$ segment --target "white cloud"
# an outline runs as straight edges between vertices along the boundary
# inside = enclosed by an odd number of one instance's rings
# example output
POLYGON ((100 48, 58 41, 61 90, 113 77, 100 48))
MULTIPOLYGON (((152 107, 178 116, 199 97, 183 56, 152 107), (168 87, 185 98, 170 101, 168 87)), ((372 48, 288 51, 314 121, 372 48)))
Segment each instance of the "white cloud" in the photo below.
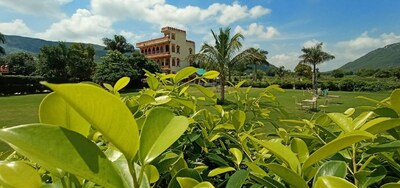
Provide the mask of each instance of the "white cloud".
POLYGON ((297 65, 299 62, 299 57, 298 59, 299 54, 297 53, 281 53, 283 54, 279 54, 275 55, 268 59, 269 62, 274 65, 278 67, 283 66, 287 69, 289 69, 294 70, 294 69, 297 65))
POLYGON ((44 39, 51 40, 74 41, 80 41, 101 44, 101 39, 106 36, 114 33, 115 32, 112 28, 112 24, 111 20, 105 17, 97 15, 94 15, 89 11, 85 9, 79 9, 69 18, 67 18, 60 21, 51 25, 45 32, 36 34, 36 36, 44 39))
MULTIPOLYGON (((309 48, 314 46, 319 43, 321 42, 315 39, 311 39, 313 40, 309 40, 303 43, 302 47, 309 48)), ((325 46, 324 44, 323 47, 325 46)))
POLYGON ((32 33, 32 32, 29 28, 24 22, 24 21, 20 19, 16 19, 11 22, 8 22, 0 23, 0 32, 4 34, 15 35, 31 35, 32 33))
POLYGON ((249 25, 247 29, 243 29, 240 25, 235 28, 235 32, 239 32, 243 34, 246 38, 250 37, 254 37, 258 40, 265 40, 270 39, 279 35, 279 31, 276 28, 272 27, 265 27, 262 25, 258 25, 257 23, 253 23, 249 25))
POLYGON ((55 17, 60 18, 66 16, 59 10, 60 6, 64 5, 72 1, 73 0, 19 0, 0 0, 0 6, 8 8, 21 13, 35 15, 41 15, 55 17))
POLYGON ((261 6, 256 6, 249 9, 246 5, 242 5, 237 2, 233 2, 232 4, 225 4, 215 3, 204 9, 194 6, 178 7, 168 4, 163 0, 148 0, 144 1, 140 0, 91 0, 91 7, 94 13, 115 19, 125 19, 127 18, 137 20, 145 21, 149 23, 154 23, 160 26, 170 25, 176 27, 183 27, 186 25, 195 23, 201 21, 212 21, 224 25, 228 25, 239 20, 250 18, 257 18, 271 12, 270 10, 261 6))
POLYGON ((134 44, 137 42, 138 42, 143 39, 144 36, 142 35, 138 35, 132 32, 127 31, 123 30, 122 30, 118 33, 121 35, 125 37, 129 43, 134 44))

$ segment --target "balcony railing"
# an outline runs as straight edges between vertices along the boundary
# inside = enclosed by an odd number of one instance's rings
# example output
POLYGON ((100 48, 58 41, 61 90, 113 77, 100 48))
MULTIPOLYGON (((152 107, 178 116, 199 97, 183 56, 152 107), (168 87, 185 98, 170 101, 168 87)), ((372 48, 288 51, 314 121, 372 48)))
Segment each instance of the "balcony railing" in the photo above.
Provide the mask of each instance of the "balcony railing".
POLYGON ((165 36, 163 37, 154 39, 142 42, 136 43, 136 46, 139 48, 147 46, 151 46, 157 44, 168 42, 170 41, 170 40, 169 36, 165 36))
POLYGON ((161 53, 147 54, 144 55, 148 58, 166 57, 170 56, 170 52, 163 52, 161 53))

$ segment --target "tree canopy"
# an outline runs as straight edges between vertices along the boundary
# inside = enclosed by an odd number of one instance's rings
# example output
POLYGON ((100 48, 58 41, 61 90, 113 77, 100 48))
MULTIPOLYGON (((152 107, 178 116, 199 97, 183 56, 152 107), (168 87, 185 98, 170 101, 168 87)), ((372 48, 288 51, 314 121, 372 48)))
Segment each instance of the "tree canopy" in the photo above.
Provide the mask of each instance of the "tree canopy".
POLYGON ((125 37, 121 35, 114 35, 114 38, 112 39, 108 38, 104 38, 102 39, 104 44, 106 45, 105 49, 108 50, 118 51, 122 53, 134 52, 134 47, 132 44, 128 43, 125 37))

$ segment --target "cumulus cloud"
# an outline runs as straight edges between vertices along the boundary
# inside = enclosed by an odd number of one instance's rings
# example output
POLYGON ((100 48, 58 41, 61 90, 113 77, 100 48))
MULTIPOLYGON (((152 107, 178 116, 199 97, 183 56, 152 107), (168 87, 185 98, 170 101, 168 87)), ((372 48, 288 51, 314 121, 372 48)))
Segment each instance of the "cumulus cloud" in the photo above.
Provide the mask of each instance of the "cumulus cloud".
POLYGON ((36 34, 37 37, 50 40, 75 41, 82 41, 94 43, 98 44, 102 44, 101 39, 115 32, 112 28, 112 21, 105 17, 97 15, 93 15, 89 10, 83 9, 79 9, 69 18, 67 18, 60 21, 51 25, 45 32, 36 34))
MULTIPOLYGON (((321 42, 315 39, 311 39, 313 40, 309 40, 303 43, 302 47, 309 48, 314 46, 319 43, 321 42)), ((323 49, 324 47, 326 45, 323 45, 323 49)))
POLYGON ((272 27, 265 27, 262 25, 258 25, 257 23, 253 23, 249 25, 247 29, 243 29, 240 25, 235 28, 235 32, 239 32, 243 34, 246 38, 249 37, 254 37, 258 40, 265 40, 270 39, 279 35, 279 31, 276 28, 272 27))
POLYGON ((233 2, 232 4, 225 4, 217 3, 211 4, 208 8, 204 9, 194 6, 178 7, 168 4, 163 0, 149 0, 145 1, 139 0, 106 0, 108 1, 100 0, 91 0, 91 7, 94 13, 115 19, 122 19, 126 18, 145 21, 151 23, 155 23, 161 26, 169 25, 181 27, 187 24, 190 24, 201 21, 214 21, 223 25, 228 25, 242 19, 251 18, 257 18, 271 12, 270 10, 261 6, 256 6, 249 9, 246 5, 242 5, 237 2, 233 2))
POLYGON ((24 21, 20 19, 16 19, 11 22, 6 22, 0 23, 0 32, 4 33, 2 34, 17 35, 31 35, 32 33, 32 32, 29 28, 24 22, 24 21))
POLYGON ((297 65, 299 62, 299 58, 298 58, 300 54, 296 53, 281 53, 283 54, 278 54, 271 57, 268 60, 270 63, 278 67, 283 66, 287 69, 294 70, 294 69, 297 65))
POLYGON ((66 16, 59 10, 60 6, 64 5, 72 1, 73 0, 39 0, 41 1, 35 0, 0 0, 0 6, 8 8, 21 13, 35 15, 39 15, 55 17, 60 18, 66 16))

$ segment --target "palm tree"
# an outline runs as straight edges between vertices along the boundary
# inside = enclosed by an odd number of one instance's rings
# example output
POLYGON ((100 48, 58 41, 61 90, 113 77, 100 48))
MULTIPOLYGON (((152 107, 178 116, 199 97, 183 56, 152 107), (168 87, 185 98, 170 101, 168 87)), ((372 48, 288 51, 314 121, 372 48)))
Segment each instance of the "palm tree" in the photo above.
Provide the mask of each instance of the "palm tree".
POLYGON ((316 95, 318 95, 317 91, 317 80, 316 65, 333 59, 335 58, 334 56, 326 52, 322 51, 322 47, 323 43, 321 42, 322 43, 318 43, 314 46, 308 48, 304 47, 300 50, 304 53, 298 57, 301 59, 299 63, 309 64, 313 67, 312 81, 314 93, 316 95))
MULTIPOLYGON (((5 43, 5 37, 1 32, 0 35, 0 43, 5 43)), ((5 49, 4 48, 0 46, 0 55, 5 55, 5 49)))
POLYGON ((215 45, 207 44, 208 43, 203 44, 201 48, 200 53, 195 56, 192 56, 192 58, 199 60, 204 64, 206 68, 214 69, 220 72, 220 76, 221 96, 220 100, 223 104, 225 98, 224 93, 225 95, 226 76, 227 73, 230 79, 231 72, 234 64, 238 62, 240 54, 236 55, 242 46, 241 39, 244 39, 243 35, 239 33, 234 34, 231 38, 230 28, 226 28, 224 29, 220 28, 218 36, 212 29, 211 31, 215 41, 215 45), (239 57, 235 58, 235 55, 239 57))
POLYGON ((258 66, 263 65, 261 64, 269 65, 269 63, 266 56, 268 53, 268 51, 260 49, 250 48, 248 48, 248 49, 242 52, 241 55, 243 59, 241 60, 244 61, 248 64, 253 65, 254 65, 253 72, 253 80, 255 81, 257 79, 256 76, 258 66))
POLYGON ((121 35, 114 35, 114 37, 113 39, 105 38, 102 39, 104 44, 106 45, 105 49, 108 50, 115 50, 121 52, 121 53, 134 52, 134 47, 132 44, 128 43, 125 37, 121 35))

